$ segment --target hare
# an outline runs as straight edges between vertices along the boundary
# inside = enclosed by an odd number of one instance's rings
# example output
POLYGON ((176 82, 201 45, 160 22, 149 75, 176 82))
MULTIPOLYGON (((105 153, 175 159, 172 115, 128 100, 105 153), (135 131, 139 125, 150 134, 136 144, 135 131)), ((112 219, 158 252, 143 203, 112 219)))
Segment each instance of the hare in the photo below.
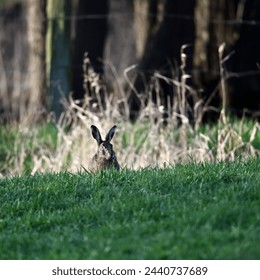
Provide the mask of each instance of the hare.
POLYGON ((103 170, 109 168, 114 168, 118 170, 120 169, 120 166, 117 160, 115 153, 113 149, 113 145, 110 142, 112 139, 114 135, 116 129, 116 125, 111 128, 107 134, 104 141, 103 141, 100 133, 98 128, 96 126, 92 125, 91 124, 91 129, 93 138, 97 141, 98 147, 97 153, 93 156, 90 169, 94 172, 103 170))

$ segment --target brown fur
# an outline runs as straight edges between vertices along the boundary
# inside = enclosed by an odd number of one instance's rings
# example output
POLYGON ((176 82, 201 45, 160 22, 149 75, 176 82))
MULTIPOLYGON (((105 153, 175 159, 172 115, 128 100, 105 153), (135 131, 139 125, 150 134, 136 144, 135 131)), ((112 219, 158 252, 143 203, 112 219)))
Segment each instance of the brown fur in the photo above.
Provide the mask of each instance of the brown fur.
POLYGON ((93 125, 91 127, 93 138, 97 141, 98 147, 98 149, 95 155, 93 156, 90 169, 94 172, 110 168, 114 168, 118 170, 120 169, 120 166, 117 160, 115 153, 113 149, 113 145, 109 142, 112 140, 116 127, 116 126, 112 127, 106 136, 105 140, 102 140, 101 135, 97 127, 93 125))

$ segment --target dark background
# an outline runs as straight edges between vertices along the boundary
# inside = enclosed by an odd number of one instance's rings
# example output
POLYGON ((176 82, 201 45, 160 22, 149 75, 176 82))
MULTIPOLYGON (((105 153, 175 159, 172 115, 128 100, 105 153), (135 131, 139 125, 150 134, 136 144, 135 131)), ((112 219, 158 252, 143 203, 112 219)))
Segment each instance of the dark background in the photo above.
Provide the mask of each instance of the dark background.
MULTIPOLYGON (((260 99, 260 0, 220 0, 216 1, 204 0, 99 0, 70 0, 39 1, 29 0, 27 1, 6 1, 0 5, 0 68, 1 72, 0 85, 0 118, 6 120, 21 115, 21 106, 26 110, 40 110, 46 108, 59 114, 62 109, 59 100, 59 92, 66 96, 72 92, 75 99, 82 99, 86 93, 83 78, 83 58, 86 51, 95 71, 100 74, 110 94, 117 96, 122 91, 130 91, 128 99, 133 119, 140 109, 140 101, 125 78, 124 71, 132 65, 138 65, 127 74, 140 95, 147 95, 147 88, 155 72, 171 79, 180 80, 181 50, 182 46, 187 44, 185 73, 191 76, 187 82, 198 94, 197 98, 201 98, 208 106, 221 107, 223 94, 220 89, 220 66, 218 47, 225 42, 224 56, 231 54, 223 65, 226 82, 226 107, 234 114, 240 116, 245 112, 249 117, 259 118, 260 99)), ((164 81, 160 79, 160 104, 169 109, 173 106, 176 89, 164 81)), ((214 119, 216 113, 208 113, 206 119, 214 119)), ((190 103, 194 101, 187 92, 187 99, 190 103)))

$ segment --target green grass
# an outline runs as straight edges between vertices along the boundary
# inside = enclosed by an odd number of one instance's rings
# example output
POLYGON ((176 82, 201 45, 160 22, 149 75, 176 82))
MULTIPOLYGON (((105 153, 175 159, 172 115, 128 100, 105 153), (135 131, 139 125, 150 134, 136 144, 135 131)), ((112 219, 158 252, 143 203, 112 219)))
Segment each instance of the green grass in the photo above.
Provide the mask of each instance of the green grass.
POLYGON ((27 175, 2 179, 0 185, 0 259, 260 259, 260 160, 256 159, 245 163, 241 162, 208 164, 180 164, 173 168, 159 169, 145 169, 138 171, 123 170, 122 172, 110 171, 94 175, 85 173, 72 174, 68 173, 27 175))

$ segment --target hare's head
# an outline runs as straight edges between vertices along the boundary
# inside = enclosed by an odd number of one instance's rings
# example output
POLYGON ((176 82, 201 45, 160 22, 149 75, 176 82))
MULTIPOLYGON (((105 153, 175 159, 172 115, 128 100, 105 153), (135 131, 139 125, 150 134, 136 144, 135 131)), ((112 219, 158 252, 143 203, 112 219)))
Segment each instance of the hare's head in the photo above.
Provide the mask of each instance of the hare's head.
POLYGON ((95 155, 92 160, 92 164, 94 165, 94 170, 102 169, 110 167, 115 167, 113 168, 119 169, 119 165, 116 158, 113 148, 113 145, 110 143, 114 135, 116 128, 116 126, 114 126, 110 129, 105 138, 105 140, 102 140, 102 138, 98 128, 96 126, 92 125, 91 124, 91 129, 93 138, 97 141, 98 147, 97 153, 95 155))

